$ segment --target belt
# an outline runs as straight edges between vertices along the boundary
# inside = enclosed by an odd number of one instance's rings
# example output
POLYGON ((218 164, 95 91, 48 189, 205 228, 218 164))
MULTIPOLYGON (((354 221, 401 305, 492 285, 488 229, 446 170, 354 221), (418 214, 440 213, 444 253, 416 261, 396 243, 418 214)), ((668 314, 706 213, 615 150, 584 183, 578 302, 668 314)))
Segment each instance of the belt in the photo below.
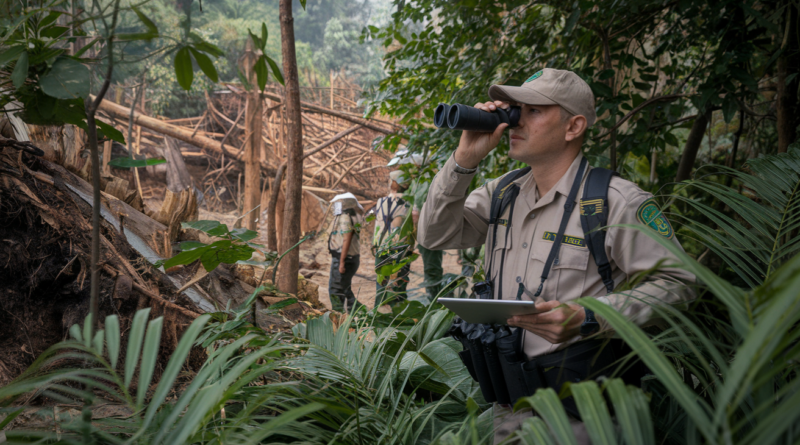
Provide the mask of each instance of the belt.
MULTIPOLYGON (((335 251, 329 251, 332 256, 332 257, 337 258, 337 259, 341 257, 341 252, 335 251)), ((344 258, 347 259, 351 259, 356 257, 359 255, 348 255, 344 258)))
MULTIPOLYGON (((578 342, 558 351, 528 360, 521 352, 521 330, 494 332, 475 324, 459 335, 451 330, 452 335, 462 342, 464 349, 459 355, 473 378, 480 384, 482 394, 487 402, 496 402, 502 406, 512 406, 520 398, 533 395, 539 388, 549 387, 559 392, 565 383, 597 378, 602 375, 613 375, 617 371, 616 362, 631 351, 621 340, 597 339, 578 342)), ((639 360, 636 364, 627 363, 624 372, 620 375, 627 384, 640 385, 641 378, 649 371, 639 360)), ((580 419, 580 415, 572 397, 566 397, 562 402, 566 411, 574 417, 580 419)))

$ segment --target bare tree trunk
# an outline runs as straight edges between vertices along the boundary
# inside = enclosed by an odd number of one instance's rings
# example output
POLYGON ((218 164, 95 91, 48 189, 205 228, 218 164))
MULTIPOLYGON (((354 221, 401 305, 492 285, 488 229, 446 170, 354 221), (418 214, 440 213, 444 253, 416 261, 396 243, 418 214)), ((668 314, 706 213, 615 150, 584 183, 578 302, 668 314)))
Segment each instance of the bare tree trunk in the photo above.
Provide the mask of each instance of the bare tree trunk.
POLYGON ((279 167, 272 185, 271 186, 267 220, 267 246, 269 251, 277 251, 278 247, 277 242, 276 215, 278 197, 283 177, 287 165, 284 161, 279 167))
POLYGON ((256 230, 256 218, 260 212, 251 211, 260 203, 260 171, 259 160, 262 147, 262 101, 257 86, 257 79, 253 67, 258 56, 254 53, 254 46, 251 39, 247 39, 245 54, 243 60, 244 67, 247 74, 249 84, 257 87, 247 94, 245 118, 245 154, 244 203, 242 212, 247 213, 243 222, 245 227, 250 230, 256 230))
POLYGON ((680 161, 675 181, 678 182, 689 179, 697 156, 697 153, 704 137, 709 120, 710 111, 706 111, 698 114, 694 122, 684 148, 680 161))
POLYGON ((789 75, 800 73, 800 45, 798 41, 797 29, 798 11, 792 2, 788 2, 787 9, 784 35, 781 47, 782 53, 777 62, 778 79, 777 92, 777 115, 778 153, 786 153, 789 145, 797 139, 797 127, 800 122, 800 104, 798 104, 798 88, 800 81, 796 76, 788 85, 786 80, 789 75))
MULTIPOLYGON (((285 222, 281 239, 281 246, 293 246, 300 240, 300 217, 302 193, 302 158, 303 154, 302 145, 302 129, 300 96, 296 57, 291 0, 280 0, 281 37, 284 75, 286 91, 287 139, 287 173, 286 202, 284 212, 285 222)), ((281 261, 278 287, 282 292, 297 294, 297 279, 299 268, 299 249, 294 249, 281 261)))

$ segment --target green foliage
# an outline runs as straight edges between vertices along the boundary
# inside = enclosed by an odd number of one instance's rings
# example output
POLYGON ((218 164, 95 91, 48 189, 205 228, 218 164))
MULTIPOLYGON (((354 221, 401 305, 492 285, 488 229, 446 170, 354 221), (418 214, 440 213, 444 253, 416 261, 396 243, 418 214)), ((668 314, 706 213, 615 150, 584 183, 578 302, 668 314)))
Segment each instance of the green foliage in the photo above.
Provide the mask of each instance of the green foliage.
POLYGON ((295 332, 307 349, 304 354, 288 361, 287 368, 301 374, 297 385, 286 385, 288 408, 314 400, 324 403, 327 408, 314 414, 300 437, 319 443, 436 443, 440 440, 468 436, 470 429, 484 442, 491 436, 491 408, 479 417, 476 409, 469 413, 467 406, 481 399, 478 387, 461 364, 457 354, 458 348, 452 339, 442 337, 450 325, 452 314, 445 310, 427 307, 416 323, 403 330, 391 327, 379 329, 371 327, 372 313, 356 320, 352 314, 344 321, 343 327, 336 329, 327 314, 295 327, 295 332), (432 401, 427 399, 426 393, 439 395, 432 401))
POLYGON ((788 153, 752 159, 747 163, 748 173, 722 166, 711 166, 698 172, 700 179, 683 182, 686 186, 672 195, 675 199, 683 202, 686 206, 707 217, 710 225, 679 213, 675 214, 677 220, 686 219, 684 229, 687 234, 693 236, 724 260, 733 271, 750 287, 756 287, 770 277, 779 266, 800 253, 800 237, 797 230, 800 225, 800 149, 794 148, 788 153), (734 188, 714 180, 715 176, 736 180, 734 188))
POLYGON ((279 416, 253 416, 251 410, 229 410, 227 415, 220 419, 220 411, 249 383, 274 369, 274 356, 287 349, 273 340, 245 357, 238 356, 241 349, 257 336, 250 334, 209 352, 208 358, 199 371, 176 397, 172 397, 183 366, 195 341, 209 320, 209 315, 202 315, 189 326, 171 356, 153 392, 147 397, 158 357, 162 320, 161 316, 148 322, 149 308, 136 313, 131 324, 123 370, 117 366, 121 342, 119 321, 116 315, 106 317, 104 330, 99 331, 93 340, 85 337, 90 319, 85 321, 83 331, 75 324, 70 330, 71 338, 50 348, 22 375, 0 390, 0 399, 4 408, 24 394, 34 391, 33 396, 46 396, 68 404, 83 399, 91 409, 93 401, 120 404, 128 408, 134 414, 123 418, 88 420, 84 417, 60 426, 61 431, 6 431, 6 439, 16 443, 27 443, 41 441, 66 441, 70 443, 120 443, 124 441, 154 443, 188 443, 226 438, 243 441, 254 436, 265 437, 301 416, 322 408, 321 404, 311 404, 279 416), (84 365, 76 368, 51 368, 56 363, 64 363, 65 359, 84 365))
POLYGON ((282 85, 284 84, 284 80, 279 68, 274 60, 266 54, 266 46, 268 37, 268 33, 266 23, 261 23, 261 36, 260 38, 255 35, 248 29, 248 33, 253 41, 257 49, 261 49, 261 54, 257 59, 254 65, 254 70, 256 74, 259 89, 263 92, 264 89, 268 81, 268 76, 267 63, 270 67, 276 80, 282 85))
POLYGON ((678 250, 675 246, 653 234, 654 238, 679 258, 685 268, 695 274, 717 298, 716 313, 704 312, 710 308, 699 304, 692 313, 684 314, 669 306, 655 306, 656 311, 671 327, 653 338, 615 311, 594 299, 588 298, 579 301, 605 319, 643 360, 687 416, 687 436, 698 434, 709 443, 719 443, 726 439, 732 443, 790 443, 795 436, 799 413, 797 395, 800 383, 794 376, 796 365, 793 361, 799 330, 800 308, 797 303, 797 287, 800 283, 800 256, 795 255, 756 289, 745 291, 732 285, 678 250))
POLYGON ((169 259, 157 262, 154 266, 158 268, 162 266, 166 269, 179 265, 187 265, 199 260, 207 271, 213 271, 220 263, 233 264, 239 261, 251 260, 252 254, 258 250, 264 255, 265 261, 261 264, 265 267, 269 266, 277 257, 277 253, 268 251, 264 246, 249 242, 257 236, 257 232, 242 228, 229 230, 227 226, 217 221, 206 220, 182 222, 182 228, 199 230, 209 235, 224 239, 208 244, 193 241, 181 243, 182 252, 169 259))
MULTIPOLYGON (((48 0, 40 5, 29 8, 15 16, 0 20, 0 75, 0 101, 0 107, 15 99, 22 104, 21 116, 26 123, 38 125, 55 125, 72 124, 87 130, 85 101, 106 81, 110 81, 114 74, 113 67, 120 65, 125 72, 127 56, 136 46, 153 49, 148 54, 146 50, 139 60, 146 59, 156 54, 176 51, 175 63, 176 77, 187 91, 191 86, 193 78, 192 59, 215 82, 218 78, 216 70, 208 55, 218 58, 223 52, 194 32, 186 32, 182 41, 160 33, 158 27, 142 10, 142 4, 120 7, 119 1, 95 2, 72 18, 57 10, 65 5, 64 0, 48 0), (76 41, 75 36, 87 36, 87 28, 96 35, 73 55, 68 54, 69 44, 76 41), (59 19, 65 22, 66 26, 59 25, 59 19)), ((97 121, 99 138, 107 137, 124 144, 123 135, 110 125, 97 121)))
MULTIPOLYGON (((382 28, 368 27, 364 37, 380 41, 388 51, 384 59, 387 75, 371 99, 372 111, 397 117, 410 128, 406 134, 386 138, 385 147, 394 150, 409 133, 408 148, 415 153, 432 152, 434 159, 445 160, 458 144, 458 132, 428 129, 433 111, 438 102, 474 104, 488 100, 486 91, 491 84, 519 85, 542 66, 573 70, 586 80, 596 95, 599 120, 590 131, 585 145, 594 165, 609 165, 612 145, 617 151, 620 163, 624 165, 626 156, 650 156, 652 150, 660 154, 676 150, 685 140, 692 115, 710 109, 721 109, 729 121, 744 104, 751 110, 771 98, 762 95, 757 85, 771 76, 780 46, 780 23, 785 9, 760 0, 711 2, 701 1, 664 2, 647 0, 554 2, 489 1, 454 2, 430 0, 412 3, 400 2, 391 22, 382 28), (616 137, 600 137, 610 135, 613 127, 625 118, 625 124, 616 129, 616 137)), ((482 164, 475 185, 515 167, 507 156, 507 139, 482 164)), ((663 167, 664 174, 674 173, 676 165, 663 167)))

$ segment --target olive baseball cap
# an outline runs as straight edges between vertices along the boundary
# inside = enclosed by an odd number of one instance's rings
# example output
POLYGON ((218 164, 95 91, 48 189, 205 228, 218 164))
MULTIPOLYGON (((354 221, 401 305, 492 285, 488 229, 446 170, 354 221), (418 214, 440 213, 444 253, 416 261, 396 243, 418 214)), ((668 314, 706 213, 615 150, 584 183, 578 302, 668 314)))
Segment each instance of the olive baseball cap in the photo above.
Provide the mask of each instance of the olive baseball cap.
POLYGON ((572 71, 544 68, 531 76, 520 86, 493 85, 489 88, 488 95, 492 100, 511 101, 531 105, 559 105, 574 115, 583 115, 587 121, 587 126, 592 126, 596 122, 595 98, 588 84, 572 71))

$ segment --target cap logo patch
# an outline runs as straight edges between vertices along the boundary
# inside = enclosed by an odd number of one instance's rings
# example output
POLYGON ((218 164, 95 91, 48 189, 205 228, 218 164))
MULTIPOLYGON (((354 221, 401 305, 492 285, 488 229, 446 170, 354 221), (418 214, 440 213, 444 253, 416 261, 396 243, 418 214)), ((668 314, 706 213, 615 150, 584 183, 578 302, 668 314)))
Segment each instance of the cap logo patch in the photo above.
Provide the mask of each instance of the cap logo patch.
POLYGON ((674 236, 674 231, 666 217, 662 213, 652 197, 640 205, 637 211, 637 219, 643 224, 651 228, 667 239, 672 239, 674 236))
POLYGON ((532 81, 540 77, 544 73, 542 72, 544 71, 540 70, 527 79, 524 83, 527 83, 532 81))

